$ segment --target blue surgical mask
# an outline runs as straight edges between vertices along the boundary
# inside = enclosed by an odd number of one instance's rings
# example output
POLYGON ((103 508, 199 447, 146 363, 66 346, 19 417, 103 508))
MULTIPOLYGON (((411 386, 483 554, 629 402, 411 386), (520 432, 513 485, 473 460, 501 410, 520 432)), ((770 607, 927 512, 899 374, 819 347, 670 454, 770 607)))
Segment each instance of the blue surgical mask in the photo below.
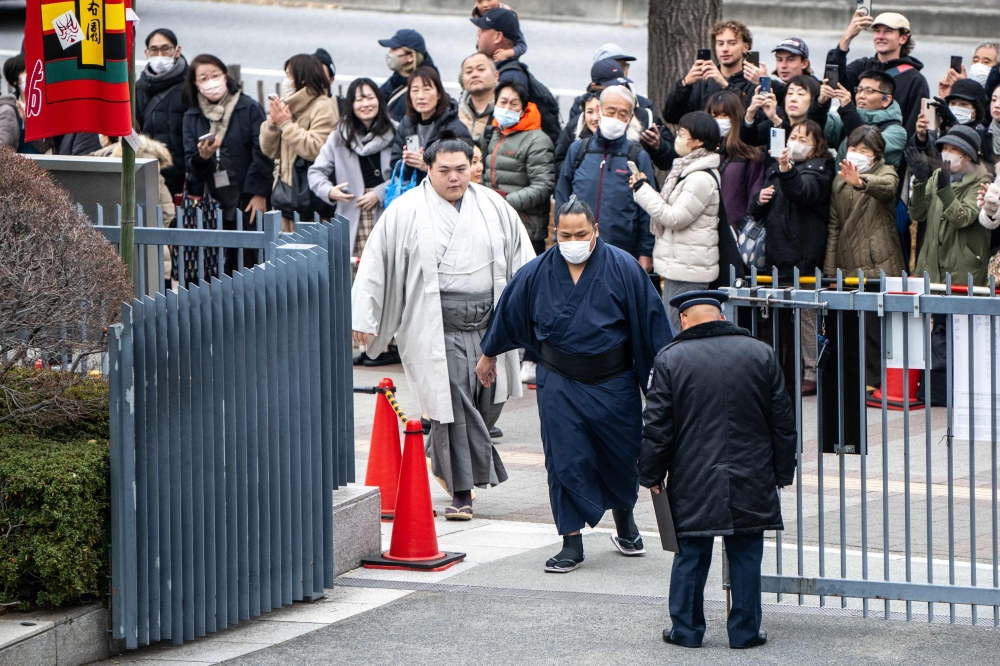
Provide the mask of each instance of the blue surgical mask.
POLYGON ((505 129, 512 127, 518 123, 521 117, 519 112, 510 110, 505 108, 495 107, 493 112, 493 116, 499 126, 505 129))

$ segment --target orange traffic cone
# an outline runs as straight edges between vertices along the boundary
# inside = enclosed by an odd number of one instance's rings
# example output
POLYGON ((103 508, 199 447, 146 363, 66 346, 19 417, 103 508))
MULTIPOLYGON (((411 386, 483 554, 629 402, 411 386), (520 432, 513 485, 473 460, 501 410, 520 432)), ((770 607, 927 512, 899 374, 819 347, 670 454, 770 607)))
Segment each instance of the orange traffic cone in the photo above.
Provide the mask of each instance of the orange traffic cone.
POLYGON ((446 552, 439 550, 434 522, 427 468, 425 462, 424 441, 420 421, 410 421, 406 423, 405 444, 396 500, 396 508, 390 550, 382 553, 381 557, 362 559, 365 568, 440 571, 448 568, 464 559, 465 553, 446 552))
MULTIPOLYGON (((381 499, 381 517, 383 521, 393 521, 401 461, 401 448, 398 418, 384 393, 377 393, 376 404, 365 482, 365 486, 379 486, 381 499)), ((379 384, 380 389, 395 390, 392 380, 384 377, 379 384)))
MULTIPOLYGON (((925 407, 924 402, 918 400, 918 383, 923 371, 919 369, 909 369, 908 396, 904 397, 903 390, 903 370, 898 368, 886 368, 886 386, 887 390, 886 401, 887 409, 897 411, 903 411, 905 403, 909 403, 909 409, 921 409, 925 407)), ((867 405, 871 407, 882 407, 882 389, 876 389, 866 400, 867 405)))

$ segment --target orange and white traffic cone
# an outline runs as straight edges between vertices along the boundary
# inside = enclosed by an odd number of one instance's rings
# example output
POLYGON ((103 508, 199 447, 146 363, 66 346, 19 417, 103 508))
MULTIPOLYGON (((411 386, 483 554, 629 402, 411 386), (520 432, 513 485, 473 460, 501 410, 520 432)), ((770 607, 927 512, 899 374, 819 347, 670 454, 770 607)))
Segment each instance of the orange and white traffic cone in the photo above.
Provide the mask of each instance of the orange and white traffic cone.
POLYGON ((464 559, 466 553, 446 552, 439 550, 436 534, 424 448, 422 428, 419 421, 408 421, 406 425, 405 442, 397 494, 395 501, 395 513, 390 550, 382 553, 381 557, 362 559, 365 568, 440 571, 448 568, 464 559))
MULTIPOLYGON (((381 517, 384 522, 393 520, 402 455, 398 419, 384 392, 378 392, 376 399, 376 405, 365 482, 365 486, 379 486, 381 499, 381 517)), ((392 380, 384 377, 379 384, 380 389, 395 390, 392 380)))

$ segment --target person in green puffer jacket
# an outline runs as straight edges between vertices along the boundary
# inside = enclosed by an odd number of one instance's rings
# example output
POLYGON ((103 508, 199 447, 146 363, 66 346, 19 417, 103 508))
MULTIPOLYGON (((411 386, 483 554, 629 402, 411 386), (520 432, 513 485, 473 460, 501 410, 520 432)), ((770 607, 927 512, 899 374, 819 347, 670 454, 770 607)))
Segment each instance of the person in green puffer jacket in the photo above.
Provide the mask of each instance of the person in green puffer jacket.
POLYGON ((926 229, 916 264, 916 275, 929 274, 931 282, 943 283, 946 273, 951 273, 955 283, 963 284, 968 273, 972 273, 974 285, 986 285, 990 245, 990 231, 978 223, 979 209, 977 198, 981 185, 991 182, 992 178, 980 158, 981 142, 979 134, 973 129, 959 124, 935 142, 941 153, 929 144, 924 153, 914 146, 905 151, 906 162, 915 181, 909 200, 909 213, 913 219, 926 220, 926 229))
MULTIPOLYGON (((829 118, 839 117, 840 136, 829 145, 839 145, 836 159, 838 164, 844 160, 848 149, 847 139, 859 127, 874 126, 879 129, 885 142, 884 159, 887 164, 899 170, 903 162, 903 154, 907 141, 907 134, 903 125, 902 111, 898 102, 893 99, 895 84, 891 76, 880 71, 870 71, 862 75, 854 96, 840 84, 836 90, 827 85, 822 85, 819 100, 820 104, 829 104, 832 97, 837 97, 841 105, 836 114, 830 114, 829 118)), ((831 124, 828 120, 826 131, 830 134, 831 124)))
POLYGON ((496 91, 493 126, 484 131, 484 166, 482 184, 500 193, 521 217, 537 255, 545 251, 545 241, 548 234, 550 199, 555 189, 554 148, 552 141, 541 129, 541 115, 535 104, 528 101, 529 96, 524 87, 516 83, 505 83, 496 91))
POLYGON ((905 268, 904 259, 896 230, 895 213, 899 177, 895 169, 885 161, 885 142, 879 129, 873 126, 863 126, 856 129, 847 140, 846 159, 840 162, 840 174, 834 181, 831 197, 829 232, 823 271, 826 276, 835 276, 838 268, 847 276, 855 276, 859 269, 868 277, 878 278, 881 269, 889 276, 898 277, 905 268))

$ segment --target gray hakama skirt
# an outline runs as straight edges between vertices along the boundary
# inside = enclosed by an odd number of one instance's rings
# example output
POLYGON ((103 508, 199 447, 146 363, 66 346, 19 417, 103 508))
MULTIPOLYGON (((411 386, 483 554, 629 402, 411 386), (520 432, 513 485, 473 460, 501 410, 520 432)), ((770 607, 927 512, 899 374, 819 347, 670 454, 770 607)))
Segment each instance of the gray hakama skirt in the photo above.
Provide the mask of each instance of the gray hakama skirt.
POLYGON ((492 486, 507 480, 507 473, 489 435, 490 428, 494 426, 503 408, 503 403, 494 404, 496 384, 487 389, 478 380, 475 369, 482 354, 481 343, 492 314, 493 292, 471 294, 441 293, 444 334, 454 421, 446 425, 431 419, 431 430, 427 440, 427 452, 432 461, 433 475, 444 480, 450 493, 470 490, 474 487, 492 486))

